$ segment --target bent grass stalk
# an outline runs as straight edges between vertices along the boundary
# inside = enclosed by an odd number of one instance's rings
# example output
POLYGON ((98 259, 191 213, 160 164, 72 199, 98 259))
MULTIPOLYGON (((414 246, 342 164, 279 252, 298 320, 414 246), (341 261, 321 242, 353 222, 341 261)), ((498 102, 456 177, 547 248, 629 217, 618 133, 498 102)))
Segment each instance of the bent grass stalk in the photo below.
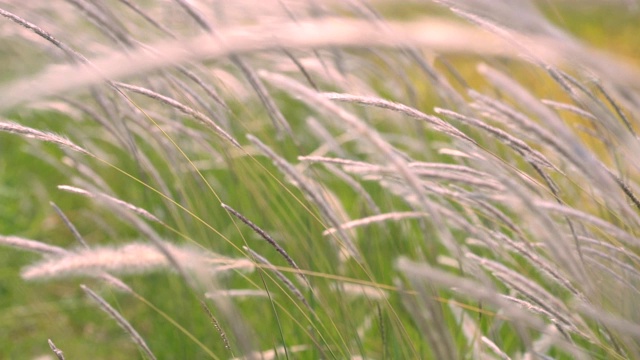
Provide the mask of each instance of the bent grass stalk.
MULTIPOLYGON (((248 226, 255 232, 259 235, 268 243, 295 269, 299 271, 301 270, 295 262, 283 248, 269 235, 263 230, 237 211, 226 204, 222 204, 222 207, 228 211, 248 226)), ((305 284, 310 285, 308 280, 304 274, 301 271, 298 276, 300 276, 305 284)))
POLYGON ((65 360, 65 358, 62 350, 58 349, 55 345, 51 339, 48 339, 48 344, 51 349, 59 360, 65 360))
POLYGON ((97 303, 100 308, 117 322, 119 326, 129 334, 136 345, 151 359, 155 360, 156 358, 152 351, 149 348, 144 340, 139 334, 124 317, 100 296, 85 285, 80 285, 81 289, 94 301, 97 303))

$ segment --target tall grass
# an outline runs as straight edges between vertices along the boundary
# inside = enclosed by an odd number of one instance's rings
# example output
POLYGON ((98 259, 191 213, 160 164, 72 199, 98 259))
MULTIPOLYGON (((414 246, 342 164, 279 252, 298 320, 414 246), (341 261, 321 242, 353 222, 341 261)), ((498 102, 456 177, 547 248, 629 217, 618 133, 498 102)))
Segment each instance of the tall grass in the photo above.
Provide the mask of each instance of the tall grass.
POLYGON ((28 331, 9 319, 0 339, 0 358, 25 358, 47 353, 50 358, 242 358, 431 359, 640 358, 640 315, 635 300, 640 293, 638 132, 640 68, 622 57, 593 48, 552 23, 532 1, 403 1, 173 1, 151 2, 69 0, 65 2, 0 2, 1 61, 7 64, 0 87, 0 128, 4 162, 37 173, 22 176, 9 190, 36 203, 6 202, 12 219, 24 218, 28 208, 43 215, 20 228, 18 219, 0 238, 5 254, 16 257, 3 277, 12 296, 6 317, 11 320, 26 308, 34 327, 28 331), (37 254, 19 258, 19 250, 37 254), (411 8, 415 14, 394 15, 411 8))

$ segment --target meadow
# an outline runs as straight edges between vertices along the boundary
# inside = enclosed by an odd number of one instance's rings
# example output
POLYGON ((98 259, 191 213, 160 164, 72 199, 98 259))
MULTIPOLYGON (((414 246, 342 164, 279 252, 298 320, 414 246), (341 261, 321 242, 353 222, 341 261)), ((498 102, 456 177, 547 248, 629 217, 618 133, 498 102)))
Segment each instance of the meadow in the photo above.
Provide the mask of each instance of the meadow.
POLYGON ((639 140, 640 96, 640 4, 633 1, 347 1, 277 0, 251 1, 4 1, 0 6, 0 359, 640 359, 640 203, 639 140))

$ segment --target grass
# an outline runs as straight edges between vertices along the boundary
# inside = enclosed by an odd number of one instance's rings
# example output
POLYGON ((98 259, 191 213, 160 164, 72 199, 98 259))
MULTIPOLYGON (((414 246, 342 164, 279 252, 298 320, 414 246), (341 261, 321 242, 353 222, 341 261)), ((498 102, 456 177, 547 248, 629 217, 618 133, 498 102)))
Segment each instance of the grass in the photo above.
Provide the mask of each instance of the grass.
POLYGON ((438 4, 375 2, 369 7, 359 2, 197 3, 178 1, 161 4, 120 2, 88 3, 73 0, 63 4, 2 4, 2 61, 8 64, 0 85, 0 239, 2 260, 0 358, 290 358, 294 359, 639 358, 640 320, 633 300, 639 290, 638 185, 638 71, 634 22, 623 7, 594 8, 568 4, 508 5, 442 2, 438 4), (606 53, 602 35, 623 37, 606 53), (603 8, 614 14, 601 18, 603 8))

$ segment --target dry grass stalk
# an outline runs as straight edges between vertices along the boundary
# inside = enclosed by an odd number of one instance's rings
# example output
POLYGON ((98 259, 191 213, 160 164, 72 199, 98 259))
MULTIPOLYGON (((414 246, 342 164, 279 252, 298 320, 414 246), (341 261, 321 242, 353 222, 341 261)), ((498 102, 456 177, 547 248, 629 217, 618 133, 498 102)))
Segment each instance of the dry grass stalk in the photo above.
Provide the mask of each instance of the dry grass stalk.
POLYGON ((58 349, 55 345, 51 339, 48 339, 48 344, 51 349, 59 360, 65 360, 65 358, 62 350, 58 349))
POLYGON ((157 359, 144 340, 128 321, 116 310, 110 305, 100 296, 85 285, 80 285, 83 291, 93 300, 98 304, 100 308, 117 322, 119 326, 129 334, 134 342, 143 352, 150 359, 154 360, 157 359))

